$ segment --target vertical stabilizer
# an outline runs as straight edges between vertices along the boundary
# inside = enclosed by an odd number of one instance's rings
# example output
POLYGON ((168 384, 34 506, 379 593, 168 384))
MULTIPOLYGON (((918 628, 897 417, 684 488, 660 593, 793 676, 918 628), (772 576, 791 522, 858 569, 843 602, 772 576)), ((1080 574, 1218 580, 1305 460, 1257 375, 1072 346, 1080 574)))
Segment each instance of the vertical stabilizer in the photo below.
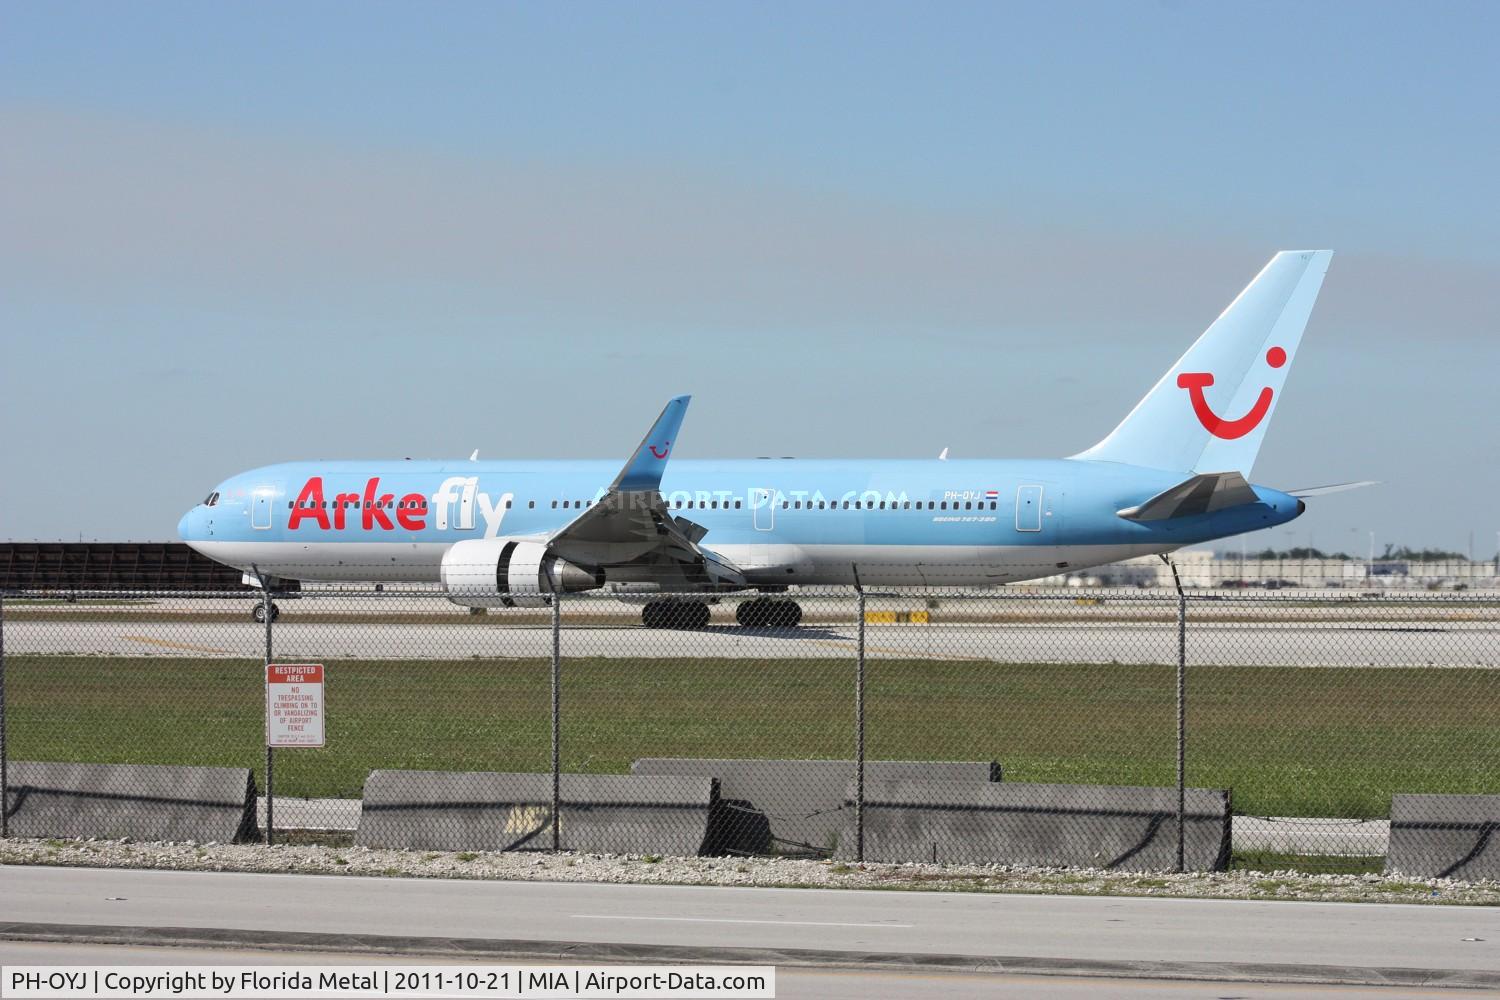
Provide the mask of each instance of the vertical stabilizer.
POLYGON ((1182 472, 1238 472, 1249 475, 1332 256, 1332 251, 1280 251, 1107 437, 1073 458, 1114 462, 1182 472))

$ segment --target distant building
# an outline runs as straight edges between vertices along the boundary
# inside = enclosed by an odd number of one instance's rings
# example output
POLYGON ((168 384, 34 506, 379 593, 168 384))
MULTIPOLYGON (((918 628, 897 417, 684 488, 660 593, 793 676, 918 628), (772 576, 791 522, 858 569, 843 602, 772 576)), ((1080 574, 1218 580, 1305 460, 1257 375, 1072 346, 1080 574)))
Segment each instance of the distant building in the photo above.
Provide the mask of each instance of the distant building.
MULTIPOLYGON (((1440 561, 1328 559, 1241 558, 1238 554, 1189 549, 1171 554, 1184 587, 1242 587, 1265 588, 1303 587, 1323 589, 1440 590, 1488 589, 1500 587, 1495 561, 1445 560, 1440 561)), ((1132 559, 1036 581, 1040 585, 1172 587, 1171 569, 1157 556, 1132 559)))
POLYGON ((251 590, 242 581, 241 571, 213 561, 181 543, 123 542, 0 542, 0 593, 27 590, 70 591, 200 591, 251 590))

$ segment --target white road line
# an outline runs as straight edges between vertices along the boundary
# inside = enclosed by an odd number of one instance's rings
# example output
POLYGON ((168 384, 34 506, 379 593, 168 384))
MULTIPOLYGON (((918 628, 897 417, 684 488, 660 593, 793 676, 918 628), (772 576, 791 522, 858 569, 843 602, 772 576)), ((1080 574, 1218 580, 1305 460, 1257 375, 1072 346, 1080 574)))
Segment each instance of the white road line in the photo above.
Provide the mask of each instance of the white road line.
POLYGON ((714 923, 801 926, 912 929, 915 925, 895 923, 863 923, 754 919, 668 916, 572 914, 570 918, 579 919, 687 922, 692 923, 714 923))

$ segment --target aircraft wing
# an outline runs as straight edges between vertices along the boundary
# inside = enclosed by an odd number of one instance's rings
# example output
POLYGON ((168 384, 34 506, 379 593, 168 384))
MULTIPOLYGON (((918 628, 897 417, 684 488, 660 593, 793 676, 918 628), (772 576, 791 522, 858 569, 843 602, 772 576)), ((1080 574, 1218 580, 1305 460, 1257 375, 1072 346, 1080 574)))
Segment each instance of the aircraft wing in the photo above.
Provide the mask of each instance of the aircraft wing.
POLYGON ((1118 517, 1138 521, 1154 521, 1208 513, 1238 505, 1257 502, 1259 498, 1239 472, 1221 472, 1196 475, 1156 495, 1139 505, 1117 511, 1118 517))
POLYGON ((696 587, 719 585, 745 586, 743 574, 734 566, 697 544, 708 530, 669 511, 660 493, 661 480, 691 397, 681 395, 670 400, 602 498, 548 540, 551 550, 566 560, 588 567, 630 567, 644 577, 663 584, 696 587))

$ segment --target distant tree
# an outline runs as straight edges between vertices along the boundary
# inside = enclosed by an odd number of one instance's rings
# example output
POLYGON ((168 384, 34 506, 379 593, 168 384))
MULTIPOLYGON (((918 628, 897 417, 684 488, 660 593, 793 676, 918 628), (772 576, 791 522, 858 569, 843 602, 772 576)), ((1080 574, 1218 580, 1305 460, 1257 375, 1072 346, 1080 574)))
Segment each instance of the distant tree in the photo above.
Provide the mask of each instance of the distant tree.
MULTIPOLYGON (((1287 559, 1317 559, 1348 560, 1350 556, 1341 552, 1328 552, 1312 547, 1294 547, 1287 550, 1277 550, 1269 548, 1250 554, 1250 558, 1266 560, 1287 559)), ((1235 553, 1229 553, 1230 557, 1235 553)))
POLYGON ((1456 561, 1466 561, 1468 556, 1459 552, 1437 549, 1413 549, 1406 546, 1395 546, 1388 543, 1380 559, 1419 562, 1456 561))
MULTIPOLYGON (((1357 557, 1343 552, 1326 552, 1314 547, 1293 547, 1286 550, 1270 548, 1248 553, 1247 558, 1265 560, 1364 560, 1362 556, 1357 557)), ((1383 552, 1376 558, 1380 560, 1393 561, 1428 562, 1466 560, 1466 556, 1462 553, 1438 549, 1414 549, 1387 543, 1383 552)), ((1220 558, 1239 559, 1239 552, 1218 552, 1220 558)))

